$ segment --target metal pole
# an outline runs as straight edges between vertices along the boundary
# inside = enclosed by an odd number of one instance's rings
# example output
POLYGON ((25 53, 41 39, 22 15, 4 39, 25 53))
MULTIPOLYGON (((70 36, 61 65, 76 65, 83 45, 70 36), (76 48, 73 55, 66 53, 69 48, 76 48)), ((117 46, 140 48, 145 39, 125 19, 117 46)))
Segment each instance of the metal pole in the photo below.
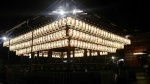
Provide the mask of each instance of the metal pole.
POLYGON ((10 38, 9 41, 8 52, 7 63, 7 65, 9 65, 9 61, 10 49, 10 38))
POLYGON ((33 28, 30 26, 28 24, 29 21, 27 19, 27 27, 29 27, 32 31, 31 30, 32 34, 32 38, 31 36, 32 39, 31 42, 32 40, 31 45, 31 64, 34 63, 34 59, 33 46, 33 28))
POLYGON ((34 62, 34 58, 33 47, 33 29, 32 31, 32 37, 31 50, 31 57, 30 68, 30 72, 31 70, 31 66, 34 62))

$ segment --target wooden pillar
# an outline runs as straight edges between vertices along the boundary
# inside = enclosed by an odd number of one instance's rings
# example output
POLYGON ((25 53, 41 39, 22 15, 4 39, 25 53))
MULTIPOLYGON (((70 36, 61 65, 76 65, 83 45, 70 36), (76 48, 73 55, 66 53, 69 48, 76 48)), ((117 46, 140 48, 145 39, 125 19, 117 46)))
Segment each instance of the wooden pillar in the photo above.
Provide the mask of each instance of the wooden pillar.
POLYGON ((84 63, 87 63, 87 49, 84 49, 84 63))
MULTIPOLYGON (((34 64, 34 58, 33 45, 33 29, 32 31, 32 37, 31 50, 31 64, 34 64)), ((32 29, 31 26, 30 28, 32 29)), ((28 26, 28 23, 27 24, 28 26)))
POLYGON ((21 65, 23 65, 23 55, 21 55, 21 65))
POLYGON ((71 51, 70 40, 69 33, 68 32, 70 28, 69 29, 69 25, 68 27, 66 23, 66 35, 68 38, 67 37, 68 41, 67 54, 67 72, 70 72, 70 68, 71 58, 71 51))
POLYGON ((52 50, 50 48, 48 51, 48 63, 52 63, 52 50))
POLYGON ((97 55, 100 56, 100 53, 101 52, 97 51, 97 55))
POLYGON ((39 62, 39 51, 37 51, 37 65, 39 62))
POLYGON ((97 63, 101 62, 100 61, 100 51, 97 51, 97 63))
POLYGON ((68 35, 69 28, 66 23, 66 36, 68 36, 68 41, 67 54, 67 63, 70 63, 71 59, 70 58, 71 53, 70 40, 69 33, 68 35))
POLYGON ((61 53, 61 57, 60 55, 61 61, 63 63, 64 56, 62 51, 61 53))
POLYGON ((46 63, 45 62, 44 57, 44 55, 43 51, 41 51, 42 55, 42 64, 46 63))
POLYGON ((34 64, 34 52, 31 52, 31 64, 34 64))
POLYGON ((89 62, 91 62, 92 58, 91 59, 92 55, 92 50, 89 50, 89 62))
POLYGON ((75 60, 75 48, 73 48, 73 64, 75 60))
POLYGON ((105 64, 107 64, 107 59, 106 55, 104 55, 105 57, 105 64))
POLYGON ((70 63, 71 61, 71 57, 70 59, 71 51, 69 46, 67 49, 67 63, 70 63))

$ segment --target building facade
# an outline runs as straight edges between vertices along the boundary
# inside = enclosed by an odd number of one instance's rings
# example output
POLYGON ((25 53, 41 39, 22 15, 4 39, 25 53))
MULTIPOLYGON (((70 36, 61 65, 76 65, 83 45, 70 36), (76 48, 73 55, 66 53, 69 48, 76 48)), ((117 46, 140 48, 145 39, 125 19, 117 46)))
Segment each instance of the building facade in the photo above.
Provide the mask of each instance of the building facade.
POLYGON ((130 37, 131 41, 131 45, 129 45, 125 46, 124 50, 125 54, 125 59, 126 63, 127 63, 131 66, 142 66, 149 63, 149 53, 150 41, 149 37, 150 39, 150 33, 142 33, 144 34, 139 34, 133 35, 130 37))

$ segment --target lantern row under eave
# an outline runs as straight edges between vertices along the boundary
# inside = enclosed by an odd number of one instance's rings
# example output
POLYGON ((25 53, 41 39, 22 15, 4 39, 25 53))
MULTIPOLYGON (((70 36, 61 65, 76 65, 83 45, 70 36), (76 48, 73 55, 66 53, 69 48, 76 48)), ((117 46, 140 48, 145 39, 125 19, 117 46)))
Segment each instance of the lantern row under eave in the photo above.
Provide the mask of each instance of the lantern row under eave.
MULTIPOLYGON (((75 48, 74 50, 74 54, 72 50, 70 53, 70 58, 77 57, 83 57, 85 52, 83 49, 75 48)), ((67 52, 63 52, 62 54, 62 52, 52 51, 52 58, 67 58, 67 52)), ((94 51, 90 52, 90 50, 87 50, 86 53, 87 53, 87 57, 90 56, 98 56, 98 54, 101 55, 108 55, 108 52, 98 52, 94 51), (90 55, 90 53, 91 53, 91 54, 90 55)), ((37 56, 40 57, 48 57, 48 53, 47 55, 48 51, 42 51, 37 54, 37 52, 34 53, 34 56, 37 57, 37 56)), ((24 54, 24 56, 31 56, 31 54, 24 54)))
POLYGON ((65 17, 53 22, 49 23, 44 26, 29 32, 27 32, 27 33, 11 39, 4 42, 3 44, 4 48, 5 46, 9 46, 10 48, 11 51, 16 51, 16 54, 19 55, 24 54, 31 53, 31 47, 33 52, 51 49, 58 48, 66 47, 70 46, 71 47, 75 47, 83 49, 87 49, 92 50, 106 52, 115 53, 117 49, 122 49, 125 47, 123 46, 131 43, 129 39, 123 37, 112 33, 101 29, 100 28, 83 21, 77 18, 69 17, 65 17), (9 41, 10 41, 10 45, 9 45, 9 41), (32 36, 33 33, 33 38, 32 36))

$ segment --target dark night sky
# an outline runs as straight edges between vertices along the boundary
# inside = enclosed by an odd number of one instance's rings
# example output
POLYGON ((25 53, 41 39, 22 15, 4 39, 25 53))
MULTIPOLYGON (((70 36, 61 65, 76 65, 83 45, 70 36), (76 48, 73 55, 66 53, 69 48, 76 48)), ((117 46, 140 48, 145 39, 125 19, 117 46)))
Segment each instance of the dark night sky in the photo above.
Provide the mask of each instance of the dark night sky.
MULTIPOLYGON (((109 21, 113 22, 116 24, 125 27, 121 30, 124 30, 131 33, 132 32, 138 32, 136 33, 145 32, 150 32, 149 25, 148 20, 149 22, 149 16, 148 12, 150 12, 148 5, 148 1, 138 0, 118 0, 120 1, 114 0, 73 0, 79 2, 78 4, 90 9, 92 11, 103 17, 109 21)), ((11 0, 5 0, 0 3, 0 31, 1 35, 5 31, 12 28, 25 20, 42 13, 42 11, 43 11, 52 5, 56 0, 17 0, 19 1, 11 0)), ((62 0, 58 0, 60 1, 62 0)))

